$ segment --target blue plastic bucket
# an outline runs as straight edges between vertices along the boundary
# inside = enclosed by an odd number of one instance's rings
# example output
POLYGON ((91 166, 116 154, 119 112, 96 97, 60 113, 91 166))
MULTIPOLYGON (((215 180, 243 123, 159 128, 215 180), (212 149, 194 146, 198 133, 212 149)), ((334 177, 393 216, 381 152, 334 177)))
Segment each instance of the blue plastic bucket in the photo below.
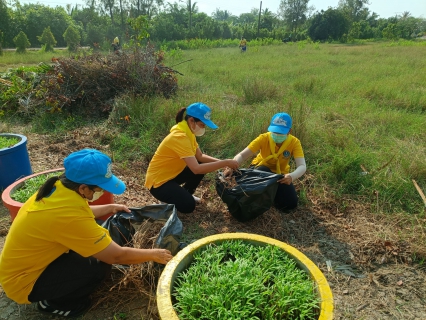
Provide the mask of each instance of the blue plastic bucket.
POLYGON ((26 176, 32 174, 32 170, 28 153, 27 146, 27 139, 24 135, 8 133, 0 133, 0 137, 15 138, 21 140, 16 144, 11 147, 0 149, 0 190, 4 190, 11 184, 17 180, 26 176))

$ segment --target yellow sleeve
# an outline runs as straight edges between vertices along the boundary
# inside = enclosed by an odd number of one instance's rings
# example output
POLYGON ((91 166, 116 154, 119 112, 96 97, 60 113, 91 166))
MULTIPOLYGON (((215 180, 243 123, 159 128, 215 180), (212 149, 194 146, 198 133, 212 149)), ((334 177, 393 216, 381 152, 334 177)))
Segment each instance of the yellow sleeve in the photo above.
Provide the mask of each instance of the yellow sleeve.
POLYGON ((55 239, 57 242, 79 254, 84 257, 88 257, 105 249, 112 241, 108 231, 96 223, 95 219, 82 216, 84 217, 76 217, 71 220, 62 226, 66 232, 57 232, 55 239))
POLYGON ((257 154, 264 146, 268 146, 268 135, 267 133, 259 135, 257 138, 256 138, 248 145, 248 149, 254 153, 255 154, 257 154))

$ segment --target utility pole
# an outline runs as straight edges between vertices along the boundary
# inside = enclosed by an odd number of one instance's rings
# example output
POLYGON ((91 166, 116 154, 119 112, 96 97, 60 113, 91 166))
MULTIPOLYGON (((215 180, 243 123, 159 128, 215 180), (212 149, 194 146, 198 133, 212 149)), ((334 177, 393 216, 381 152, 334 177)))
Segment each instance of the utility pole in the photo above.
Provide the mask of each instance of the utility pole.
POLYGON ((262 5, 262 1, 260 1, 260 7, 258 21, 257 36, 257 38, 259 38, 259 34, 260 22, 261 15, 262 5))

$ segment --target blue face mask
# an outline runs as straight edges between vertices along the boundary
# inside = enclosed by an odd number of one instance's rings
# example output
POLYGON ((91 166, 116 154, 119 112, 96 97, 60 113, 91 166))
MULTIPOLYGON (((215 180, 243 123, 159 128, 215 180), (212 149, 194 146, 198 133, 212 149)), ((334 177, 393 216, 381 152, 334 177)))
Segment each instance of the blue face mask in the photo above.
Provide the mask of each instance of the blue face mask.
POLYGON ((278 144, 284 142, 287 138, 288 135, 286 133, 285 135, 281 134, 271 133, 273 141, 278 144))

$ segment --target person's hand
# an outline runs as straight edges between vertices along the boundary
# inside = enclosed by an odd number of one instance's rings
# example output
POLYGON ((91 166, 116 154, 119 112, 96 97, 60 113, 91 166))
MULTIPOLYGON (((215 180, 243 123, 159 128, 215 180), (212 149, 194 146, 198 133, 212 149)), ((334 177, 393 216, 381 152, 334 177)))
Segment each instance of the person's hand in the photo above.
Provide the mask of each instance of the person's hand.
POLYGON ((226 167, 223 172, 223 176, 226 177, 231 176, 233 172, 233 170, 231 168, 227 167, 226 167))
POLYGON ((293 179, 292 178, 289 174, 285 174, 284 177, 277 181, 280 182, 278 183, 290 185, 291 184, 293 179))
POLYGON ((112 209, 111 212, 115 214, 115 213, 123 211, 127 212, 131 212, 131 211, 126 205, 120 204, 111 204, 112 209))
POLYGON ((239 164, 238 161, 232 159, 228 159, 227 161, 227 165, 230 169, 234 169, 235 170, 239 168, 239 164))
POLYGON ((166 249, 150 249, 154 251, 153 254, 153 260, 156 262, 163 264, 167 264, 173 257, 170 251, 166 249))

